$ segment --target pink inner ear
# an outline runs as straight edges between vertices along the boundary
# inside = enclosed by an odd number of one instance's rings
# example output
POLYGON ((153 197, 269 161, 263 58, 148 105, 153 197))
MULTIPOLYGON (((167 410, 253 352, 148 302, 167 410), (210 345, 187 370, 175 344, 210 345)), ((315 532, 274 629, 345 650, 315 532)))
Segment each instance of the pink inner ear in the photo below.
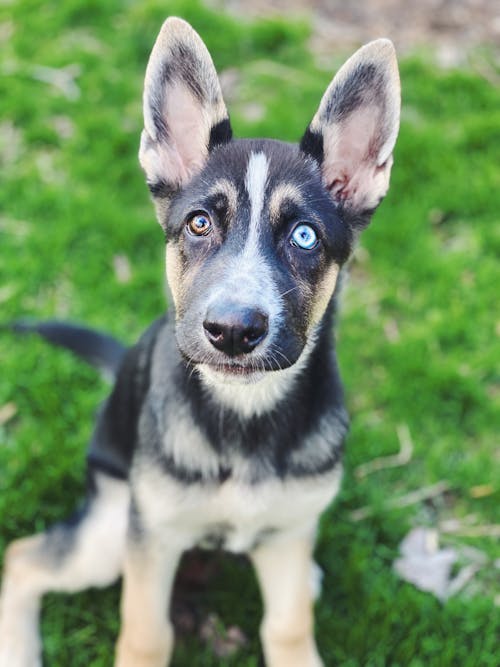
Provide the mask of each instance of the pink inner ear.
POLYGON ((202 106, 182 83, 175 82, 167 91, 164 109, 164 117, 168 119, 168 139, 159 146, 160 157, 165 169, 165 173, 175 175, 175 180, 181 184, 187 182, 192 175, 200 170, 206 158, 208 150, 208 140, 210 129, 210 119, 202 106))
POLYGON ((388 173, 383 164, 378 164, 384 154, 383 132, 379 110, 366 107, 362 107, 352 113, 344 120, 326 127, 323 132, 325 149, 325 157, 323 165, 323 176, 325 184, 337 201, 344 202, 352 208, 370 208, 376 206, 388 189, 388 173))

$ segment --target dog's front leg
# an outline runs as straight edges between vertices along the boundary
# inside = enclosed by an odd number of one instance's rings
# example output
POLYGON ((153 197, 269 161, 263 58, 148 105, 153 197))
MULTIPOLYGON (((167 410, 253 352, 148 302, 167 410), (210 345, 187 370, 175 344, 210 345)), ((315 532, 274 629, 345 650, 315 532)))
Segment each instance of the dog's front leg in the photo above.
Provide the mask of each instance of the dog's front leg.
POLYGON ((261 588, 265 610, 261 631, 264 654, 267 667, 321 667, 322 663, 316 648, 314 637, 313 603, 314 593, 312 581, 312 571, 313 567, 312 554, 313 542, 312 538, 305 537, 265 544, 256 550, 251 556, 261 588))
POLYGON ((167 667, 170 661, 173 649, 174 637, 173 629, 169 619, 169 605, 173 581, 182 550, 166 548, 155 541, 142 539, 137 543, 130 538, 125 558, 121 608, 121 630, 117 645, 115 667, 167 667))

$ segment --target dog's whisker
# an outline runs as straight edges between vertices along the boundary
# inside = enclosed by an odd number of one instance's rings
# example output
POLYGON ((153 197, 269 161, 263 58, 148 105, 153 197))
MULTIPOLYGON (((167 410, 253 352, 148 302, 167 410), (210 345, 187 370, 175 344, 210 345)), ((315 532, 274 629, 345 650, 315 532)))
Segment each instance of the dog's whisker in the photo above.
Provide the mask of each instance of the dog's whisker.
POLYGON ((297 285, 285 291, 278 296, 281 298, 298 289, 299 289, 299 286, 297 285))
MULTIPOLYGON (((292 363, 289 359, 282 351, 277 348, 273 346, 273 348, 272 349, 274 354, 279 354, 284 360, 288 367, 292 365, 292 363)), ((282 369, 281 365, 280 368, 281 369, 282 369)))

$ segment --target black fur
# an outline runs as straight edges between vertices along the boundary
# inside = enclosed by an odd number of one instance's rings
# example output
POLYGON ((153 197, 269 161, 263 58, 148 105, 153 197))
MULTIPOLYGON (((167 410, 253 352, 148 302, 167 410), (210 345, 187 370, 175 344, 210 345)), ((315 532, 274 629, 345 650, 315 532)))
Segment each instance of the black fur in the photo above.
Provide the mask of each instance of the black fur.
POLYGON ((128 350, 121 365, 113 391, 103 406, 98 417, 96 427, 89 446, 88 459, 90 466, 119 478, 127 478, 130 465, 139 434, 138 429, 139 418, 149 390, 152 355, 156 339, 166 319, 162 318, 153 323, 141 338, 138 344, 128 350))
POLYGON ((203 103, 207 97, 206 87, 202 76, 203 66, 195 52, 190 47, 180 42, 172 44, 169 57, 164 63, 161 71, 160 80, 160 90, 165 90, 169 83, 177 79, 186 84, 198 102, 203 103))
POLYGON ((311 130, 309 125, 300 142, 300 149, 307 155, 311 157, 321 166, 324 159, 324 153, 323 136, 321 133, 311 130))
POLYGON ((177 186, 173 186, 163 179, 160 179, 154 182, 148 182, 148 188, 151 194, 154 198, 163 199, 170 199, 177 190, 177 186))
POLYGON ((232 130, 229 118, 225 118, 211 128, 209 142, 209 151, 211 151, 218 146, 229 142, 232 138, 232 130))

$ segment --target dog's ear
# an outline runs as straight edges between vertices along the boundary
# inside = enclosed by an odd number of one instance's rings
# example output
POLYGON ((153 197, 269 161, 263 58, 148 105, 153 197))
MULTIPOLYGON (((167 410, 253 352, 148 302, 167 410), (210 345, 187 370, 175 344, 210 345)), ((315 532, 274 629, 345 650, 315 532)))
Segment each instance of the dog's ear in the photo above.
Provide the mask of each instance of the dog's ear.
POLYGON ((324 182, 334 199, 362 226, 365 215, 373 211, 387 192, 393 159, 392 154, 399 128, 400 102, 400 84, 395 49, 388 39, 379 39, 361 48, 340 69, 323 96, 319 108, 302 139, 301 150, 314 157, 321 167, 324 182))
POLYGON ((144 124, 139 153, 139 158, 153 196, 158 199, 167 199, 177 190, 188 182, 203 166, 211 149, 231 139, 231 127, 214 64, 205 45, 197 33, 182 19, 171 17, 165 21, 153 48, 146 71, 143 100, 144 124))

